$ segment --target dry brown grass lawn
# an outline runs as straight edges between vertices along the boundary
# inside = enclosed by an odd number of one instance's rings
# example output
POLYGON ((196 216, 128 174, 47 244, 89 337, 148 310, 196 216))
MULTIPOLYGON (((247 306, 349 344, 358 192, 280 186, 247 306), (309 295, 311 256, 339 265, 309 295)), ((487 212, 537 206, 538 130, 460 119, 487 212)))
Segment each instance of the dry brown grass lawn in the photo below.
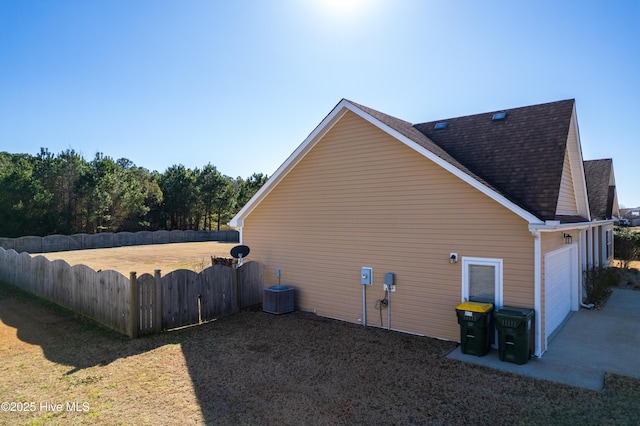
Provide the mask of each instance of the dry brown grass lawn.
POLYGON ((640 424, 640 381, 608 374, 602 393, 529 378, 447 359, 445 355, 455 347, 454 343, 346 323, 299 312, 276 316, 257 311, 248 311, 199 326, 131 340, 4 284, 0 284, 0 402, 4 402, 0 417, 1 425, 129 424, 230 425, 240 424, 317 425, 371 425, 378 424, 461 425, 575 424, 586 425, 640 424))
MULTIPOLYGON (((640 424, 640 381, 607 374, 603 393, 530 378, 447 359, 445 355, 456 347, 456 343, 350 324, 299 312, 278 316, 250 310, 202 325, 132 340, 0 282, 0 404, 0 425, 131 424, 202 424, 355 425, 390 424, 457 425, 640 424)), ((72 264, 83 263, 97 269, 115 269, 126 274, 132 269, 140 274, 162 268, 164 273, 215 256, 226 257, 233 244, 189 243, 48 254, 49 259, 63 257, 72 264)))
MULTIPOLYGON (((95 270, 115 270, 127 276, 134 270, 139 276, 145 273, 153 273, 155 269, 160 269, 165 274, 177 269, 189 269, 198 272, 211 265, 211 256, 230 258, 230 250, 238 243, 200 242, 185 243, 163 244, 71 251, 40 254, 50 260, 63 259, 72 265, 83 264, 88 266, 95 270)), ((250 256, 246 259, 250 260, 250 256)))

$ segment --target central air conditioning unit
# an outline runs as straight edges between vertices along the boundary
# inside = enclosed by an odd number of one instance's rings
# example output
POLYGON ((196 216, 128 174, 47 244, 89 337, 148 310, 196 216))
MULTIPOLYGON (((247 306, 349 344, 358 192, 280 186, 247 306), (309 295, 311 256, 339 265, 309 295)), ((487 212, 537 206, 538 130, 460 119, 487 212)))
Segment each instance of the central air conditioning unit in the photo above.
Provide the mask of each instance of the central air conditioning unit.
POLYGON ((290 287, 281 285, 276 285, 264 289, 263 302, 263 311, 269 313, 276 314, 278 315, 294 311, 294 289, 290 287))

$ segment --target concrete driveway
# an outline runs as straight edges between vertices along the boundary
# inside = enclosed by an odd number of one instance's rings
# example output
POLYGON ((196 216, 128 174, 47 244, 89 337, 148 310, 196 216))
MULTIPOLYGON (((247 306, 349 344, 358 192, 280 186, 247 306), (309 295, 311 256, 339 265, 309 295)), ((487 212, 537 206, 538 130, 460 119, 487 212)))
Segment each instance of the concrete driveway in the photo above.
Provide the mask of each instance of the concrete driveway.
POLYGON ((525 366, 499 361, 498 350, 493 350, 487 355, 483 357, 462 354, 459 347, 447 356, 449 358, 542 379, 599 391, 603 388, 605 371, 631 377, 640 378, 640 291, 618 289, 614 289, 605 306, 601 311, 582 309, 573 313, 551 340, 548 350, 539 358, 532 358, 525 366))

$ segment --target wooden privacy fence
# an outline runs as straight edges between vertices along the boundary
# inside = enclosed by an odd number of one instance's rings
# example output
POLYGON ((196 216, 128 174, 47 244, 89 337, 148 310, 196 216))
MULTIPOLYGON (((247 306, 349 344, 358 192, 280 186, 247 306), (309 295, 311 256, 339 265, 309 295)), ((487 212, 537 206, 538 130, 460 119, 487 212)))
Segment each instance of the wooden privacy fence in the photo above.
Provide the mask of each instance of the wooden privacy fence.
POLYGON ((199 273, 184 269, 173 271, 163 277, 160 276, 160 270, 156 270, 154 275, 144 273, 141 277, 131 276, 131 297, 133 304, 139 306, 139 314, 134 320, 133 328, 139 334, 151 334, 159 331, 186 326, 230 315, 244 308, 262 303, 263 285, 263 265, 256 262, 248 262, 236 269, 232 267, 217 265, 208 268, 199 273))
POLYGON ((12 249, 17 252, 40 253, 90 249, 142 245, 209 241, 230 242, 239 242, 239 232, 235 230, 223 231, 212 231, 174 230, 170 231, 160 230, 156 231, 122 232, 114 233, 107 232, 95 234, 53 235, 44 237, 32 236, 27 236, 16 238, 10 238, 0 237, 0 246, 6 250, 12 249))
POLYGON ((138 278, 134 272, 129 278, 116 271, 96 271, 84 265, 71 266, 63 260, 50 261, 42 256, 31 257, 28 253, 18 253, 0 248, 0 280, 18 287, 24 290, 88 317, 107 327, 132 337, 194 324, 233 314, 244 308, 261 303, 263 290, 263 265, 256 262, 248 262, 236 269, 219 265, 210 267, 199 273, 187 270, 176 270, 162 277, 160 270, 156 270, 154 275, 144 274, 138 278))

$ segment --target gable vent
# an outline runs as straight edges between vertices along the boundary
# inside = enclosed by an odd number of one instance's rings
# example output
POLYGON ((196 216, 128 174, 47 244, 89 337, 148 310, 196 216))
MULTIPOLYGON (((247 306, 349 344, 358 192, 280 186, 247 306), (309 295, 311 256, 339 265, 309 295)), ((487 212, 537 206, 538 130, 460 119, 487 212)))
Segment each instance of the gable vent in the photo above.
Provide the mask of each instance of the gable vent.
POLYGON ((499 113, 494 113, 492 117, 492 121, 502 121, 506 119, 507 113, 505 112, 497 112, 499 113))
POLYGON ((434 127, 434 130, 443 130, 447 128, 448 127, 448 123, 446 122, 438 122, 440 123, 436 123, 434 127))

